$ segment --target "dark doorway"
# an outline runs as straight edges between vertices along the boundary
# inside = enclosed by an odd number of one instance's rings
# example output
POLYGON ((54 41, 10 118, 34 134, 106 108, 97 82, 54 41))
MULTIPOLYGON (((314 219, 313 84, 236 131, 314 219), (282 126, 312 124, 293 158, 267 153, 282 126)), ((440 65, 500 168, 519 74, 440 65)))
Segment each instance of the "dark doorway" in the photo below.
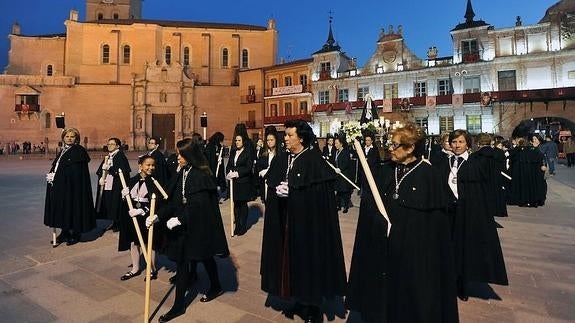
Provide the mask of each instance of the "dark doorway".
POLYGON ((152 137, 158 138, 160 146, 160 150, 165 151, 175 151, 175 114, 152 114, 152 137))
POLYGON ((568 130, 575 131, 575 123, 567 119, 559 117, 541 117, 537 118, 533 118, 524 120, 513 130, 512 137, 527 137, 532 134, 539 134, 543 137, 550 135, 553 140, 558 140, 561 131, 568 130))

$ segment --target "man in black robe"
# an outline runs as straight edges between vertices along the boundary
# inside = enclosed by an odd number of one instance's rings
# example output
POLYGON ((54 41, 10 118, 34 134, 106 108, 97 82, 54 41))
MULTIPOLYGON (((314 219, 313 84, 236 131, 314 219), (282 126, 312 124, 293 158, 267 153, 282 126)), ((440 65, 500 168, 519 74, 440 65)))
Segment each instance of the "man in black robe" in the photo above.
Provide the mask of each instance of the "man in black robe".
POLYGON ((274 158, 266 177, 268 181, 268 201, 266 208, 261 266, 262 289, 272 295, 296 301, 294 309, 307 322, 321 322, 322 316, 319 308, 323 300, 343 295, 346 278, 342 244, 334 191, 335 172, 326 164, 319 152, 309 148, 313 140, 313 132, 307 123, 302 120, 286 121, 286 146, 291 152, 284 158, 274 158))
POLYGON ((152 174, 152 177, 157 180, 162 187, 166 188, 168 176, 167 173, 167 164, 166 159, 163 153, 159 149, 159 142, 157 138, 153 137, 148 139, 148 148, 149 150, 148 155, 154 158, 155 162, 155 168, 152 174))

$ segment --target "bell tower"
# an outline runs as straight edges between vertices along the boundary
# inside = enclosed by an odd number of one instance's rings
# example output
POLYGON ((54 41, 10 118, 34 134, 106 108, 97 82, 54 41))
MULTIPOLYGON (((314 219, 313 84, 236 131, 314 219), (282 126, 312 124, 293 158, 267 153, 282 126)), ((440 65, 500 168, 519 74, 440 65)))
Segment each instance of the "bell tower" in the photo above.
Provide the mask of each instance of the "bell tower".
POLYGON ((143 0, 86 0, 86 21, 117 19, 141 19, 142 4, 143 0))

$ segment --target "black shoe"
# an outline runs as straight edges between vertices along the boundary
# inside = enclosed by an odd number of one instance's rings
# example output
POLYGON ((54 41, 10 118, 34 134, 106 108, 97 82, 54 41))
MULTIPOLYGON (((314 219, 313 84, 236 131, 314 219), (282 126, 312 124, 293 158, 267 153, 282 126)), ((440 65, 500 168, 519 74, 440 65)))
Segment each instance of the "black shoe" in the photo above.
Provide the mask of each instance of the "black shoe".
POLYGON ((344 208, 343 213, 348 213, 348 208, 344 208))
POLYGON ((214 299, 223 294, 223 292, 220 287, 217 289, 212 290, 210 289, 200 300, 200 302, 207 303, 205 302, 209 302, 214 299))
POLYGON ((308 306, 307 311, 307 313, 304 320, 305 323, 318 323, 323 321, 323 315, 320 310, 319 307, 315 306, 308 306))
POLYGON ((161 323, 163 322, 167 322, 175 318, 184 314, 185 313, 185 309, 176 309, 172 308, 165 314, 161 316, 160 316, 158 321, 161 323))
POLYGON ((123 281, 128 280, 141 274, 139 273, 141 272, 134 272, 136 273, 129 271, 131 272, 128 272, 119 278, 123 281))
POLYGON ((71 234, 68 238, 66 245, 69 246, 76 244, 79 242, 80 242, 80 234, 71 234))
MULTIPOLYGON (((156 280, 158 276, 158 272, 156 271, 152 271, 150 275, 150 279, 152 280, 156 280)), ((144 281, 146 281, 146 277, 144 277, 144 281)))
POLYGON ((65 230, 61 230, 63 231, 57 236, 56 241, 56 245, 58 245, 62 243, 67 241, 69 237, 69 232, 65 230))

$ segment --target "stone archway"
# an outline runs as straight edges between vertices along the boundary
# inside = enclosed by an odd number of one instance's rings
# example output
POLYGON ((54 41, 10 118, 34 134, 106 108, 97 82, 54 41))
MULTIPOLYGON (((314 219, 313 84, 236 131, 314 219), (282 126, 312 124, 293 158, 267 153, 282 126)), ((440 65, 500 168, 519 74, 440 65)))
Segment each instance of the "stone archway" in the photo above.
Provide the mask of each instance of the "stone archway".
POLYGON ((553 120, 552 122, 558 122, 570 130, 575 131, 575 101, 569 100, 561 100, 563 101, 539 102, 507 102, 495 103, 499 111, 499 132, 503 137, 510 138, 515 130, 521 125, 521 128, 533 126, 530 120, 542 120, 542 123, 546 124, 553 120))
POLYGON ((575 133, 575 123, 571 120, 560 117, 550 116, 552 117, 543 117, 526 119, 521 121, 512 131, 511 137, 525 137, 530 134, 537 133, 541 134, 542 136, 549 135, 555 140, 558 139, 560 131, 565 130, 570 130, 575 133))

